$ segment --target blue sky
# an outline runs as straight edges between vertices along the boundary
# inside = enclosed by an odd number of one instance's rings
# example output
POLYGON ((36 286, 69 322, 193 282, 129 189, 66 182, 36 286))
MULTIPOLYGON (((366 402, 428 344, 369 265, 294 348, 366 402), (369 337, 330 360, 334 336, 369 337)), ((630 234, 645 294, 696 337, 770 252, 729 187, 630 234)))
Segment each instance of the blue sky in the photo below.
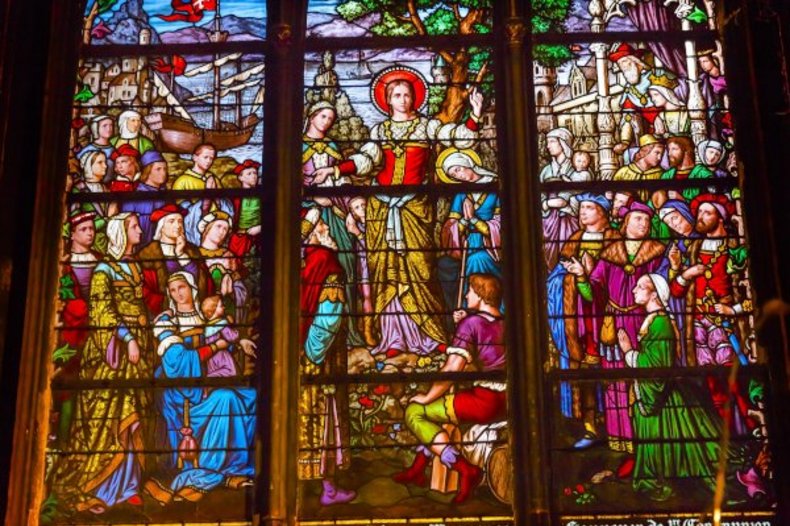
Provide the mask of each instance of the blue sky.
MULTIPOLYGON (((157 14, 168 14, 172 12, 171 6, 171 0, 143 0, 143 5, 146 11, 150 16, 150 23, 158 33, 177 30, 190 25, 190 24, 178 22, 166 22, 155 16, 157 14)), ((265 0, 220 0, 221 13, 224 15, 233 14, 240 17, 249 18, 261 18, 265 17, 265 0)), ((202 25, 210 20, 214 13, 206 13, 203 20, 198 25, 202 25)), ((116 9, 127 0, 119 0, 116 6, 113 10, 118 10, 116 9)), ((89 1, 87 5, 89 9, 93 2, 89 1)), ((102 18, 108 18, 108 14, 104 14, 102 18)))

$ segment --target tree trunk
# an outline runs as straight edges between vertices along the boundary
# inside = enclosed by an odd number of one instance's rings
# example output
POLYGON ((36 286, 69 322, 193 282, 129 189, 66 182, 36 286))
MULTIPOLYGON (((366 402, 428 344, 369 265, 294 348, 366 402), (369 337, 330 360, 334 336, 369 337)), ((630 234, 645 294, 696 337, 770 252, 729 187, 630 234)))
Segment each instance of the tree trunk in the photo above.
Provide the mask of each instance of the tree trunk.
POLYGON ((436 118, 445 123, 452 122, 457 122, 461 117, 465 108, 467 92, 466 87, 468 70, 469 56, 467 50, 459 50, 451 60, 448 60, 448 65, 451 73, 450 78, 451 85, 448 86, 446 94, 441 106, 440 111, 436 114, 436 118))
POLYGON ((84 18, 82 39, 84 45, 89 45, 91 42, 91 35, 92 27, 96 17, 98 16, 99 7, 98 0, 96 0, 92 6, 90 11, 88 15, 84 18))

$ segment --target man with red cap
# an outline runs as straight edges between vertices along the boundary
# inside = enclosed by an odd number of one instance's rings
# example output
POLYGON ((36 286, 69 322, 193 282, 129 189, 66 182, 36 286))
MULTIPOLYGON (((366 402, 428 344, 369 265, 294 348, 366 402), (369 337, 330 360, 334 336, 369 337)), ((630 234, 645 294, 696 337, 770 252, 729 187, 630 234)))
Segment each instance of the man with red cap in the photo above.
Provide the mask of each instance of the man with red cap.
MULTIPOLYGON (((727 225, 735 213, 735 205, 727 196, 719 194, 701 194, 691 202, 691 210, 696 219, 696 231, 704 237, 690 242, 688 252, 688 264, 671 283, 671 295, 680 298, 685 297, 689 307, 683 336, 687 339, 689 349, 696 349, 688 357, 689 365, 709 366, 714 365, 731 365, 737 360, 748 363, 735 330, 737 316, 751 310, 751 303, 738 285, 745 267, 747 250, 728 234, 727 225)), ((724 417, 726 401, 730 398, 726 379, 710 377, 708 382, 714 404, 724 417)), ((739 411, 735 413, 734 431, 745 431, 747 405, 742 397, 736 396, 739 411)))
POLYGON ((652 83, 650 77, 654 72, 653 68, 642 59, 643 51, 635 48, 627 43, 615 43, 611 49, 608 57, 611 62, 616 64, 621 73, 618 79, 622 83, 623 91, 620 100, 622 116, 619 128, 619 135, 616 139, 617 143, 614 147, 615 153, 621 154, 639 137, 650 130, 659 110, 654 105, 648 94, 648 90, 652 83))
MULTIPOLYGON (((618 342, 617 334, 622 328, 633 342, 637 340, 642 319, 633 315, 639 308, 634 301, 632 291, 641 277, 650 273, 667 274, 668 264, 663 243, 649 238, 653 210, 641 202, 633 200, 620 208, 619 213, 623 220, 621 231, 622 238, 614 240, 601 251, 597 262, 593 266, 590 258, 580 260, 574 257, 564 266, 569 273, 575 276, 576 284, 579 294, 584 301, 593 303, 595 312, 602 314, 596 337, 600 356, 600 361, 602 369, 620 369, 625 367, 624 353, 618 342)), ((627 454, 617 471, 620 478, 630 476, 634 466, 633 431, 630 413, 630 383, 625 381, 611 381, 606 384, 603 391, 605 420, 609 449, 627 454)))
POLYGON ((168 204, 152 212, 150 217, 152 224, 156 225, 153 241, 140 250, 138 256, 143 268, 146 303, 150 312, 156 315, 164 311, 168 279, 171 274, 180 271, 189 272, 195 279, 200 295, 204 298, 214 290, 208 290, 207 272, 198 247, 188 242, 185 235, 183 219, 186 211, 174 204, 168 204))
MULTIPOLYGON (((60 297, 63 303, 63 308, 60 316, 63 330, 59 331, 58 349, 65 346, 74 351, 73 355, 55 359, 58 369, 56 375, 59 380, 75 379, 79 377, 81 351, 89 334, 88 330, 90 286, 93 273, 102 256, 92 249, 96 233, 94 221, 96 214, 92 212, 84 212, 78 210, 70 215, 65 226, 68 239, 68 253, 63 259, 63 271, 60 281, 60 297)), ((72 420, 74 392, 60 391, 52 396, 59 416, 57 436, 59 440, 66 440, 69 436, 69 428, 72 420)))
POLYGON ((110 192, 129 192, 134 190, 134 183, 139 174, 140 168, 139 160, 140 156, 139 152, 133 147, 127 144, 121 144, 111 155, 111 159, 113 163, 116 176, 110 185, 110 192))
MULTIPOLYGON (((231 236, 228 247, 231 252, 240 257, 248 255, 255 245, 255 237, 261 232, 261 222, 260 199, 256 197, 237 197, 233 202, 235 213, 233 223, 236 227, 236 231, 231 236)), ((247 158, 244 162, 237 164, 233 171, 244 189, 255 189, 258 185, 258 171, 260 163, 247 158)))

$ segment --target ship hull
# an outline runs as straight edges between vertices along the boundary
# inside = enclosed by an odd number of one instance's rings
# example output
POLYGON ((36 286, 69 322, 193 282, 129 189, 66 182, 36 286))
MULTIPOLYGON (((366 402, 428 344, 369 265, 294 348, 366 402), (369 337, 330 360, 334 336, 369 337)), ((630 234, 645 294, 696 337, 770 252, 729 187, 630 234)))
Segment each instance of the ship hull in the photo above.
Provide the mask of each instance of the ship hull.
POLYGON ((181 154, 192 154, 198 145, 207 143, 212 144, 220 151, 237 147, 248 143, 260 118, 253 114, 243 118, 239 127, 229 123, 221 123, 221 129, 207 129, 198 127, 192 122, 178 116, 162 113, 155 113, 146 117, 146 122, 151 130, 155 133, 157 147, 160 151, 181 154))

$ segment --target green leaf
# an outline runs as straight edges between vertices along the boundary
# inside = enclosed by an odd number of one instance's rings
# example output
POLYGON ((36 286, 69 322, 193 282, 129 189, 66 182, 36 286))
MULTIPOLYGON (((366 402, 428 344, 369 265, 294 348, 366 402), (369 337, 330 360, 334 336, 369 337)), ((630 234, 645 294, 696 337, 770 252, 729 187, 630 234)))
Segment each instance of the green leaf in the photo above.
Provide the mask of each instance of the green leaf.
POLYGON ((98 5, 98 13, 101 14, 106 12, 110 10, 117 2, 117 0, 96 0, 98 5))
POLYGON ((79 92, 74 95, 74 101, 79 102, 85 102, 93 98, 95 95, 87 84, 83 84, 83 85, 79 92))
POLYGON ((426 18, 424 22, 427 32, 432 35, 448 35, 457 34, 459 30, 459 24, 451 10, 439 8, 435 10, 426 18))
POLYGON ((537 62, 546 67, 558 67, 574 58, 574 54, 570 50, 567 45, 557 44, 541 44, 534 47, 534 57, 537 62))
POLYGON ((76 299, 76 296, 74 292, 74 288, 75 284, 71 276, 67 274, 61 277, 59 281, 59 290, 58 288, 59 298, 62 300, 76 299))
POLYGON ((708 18, 707 14, 697 6, 695 6, 694 9, 686 18, 688 20, 695 23, 700 24, 707 22, 708 18))
POLYGON ((369 14, 370 10, 363 2, 353 0, 340 4, 336 9, 339 15, 345 20, 350 22, 356 20, 361 17, 369 14))
POLYGON ((58 348, 53 352, 52 357, 53 362, 61 362, 65 363, 70 359, 77 354, 77 350, 72 348, 66 342, 62 347, 58 348))

